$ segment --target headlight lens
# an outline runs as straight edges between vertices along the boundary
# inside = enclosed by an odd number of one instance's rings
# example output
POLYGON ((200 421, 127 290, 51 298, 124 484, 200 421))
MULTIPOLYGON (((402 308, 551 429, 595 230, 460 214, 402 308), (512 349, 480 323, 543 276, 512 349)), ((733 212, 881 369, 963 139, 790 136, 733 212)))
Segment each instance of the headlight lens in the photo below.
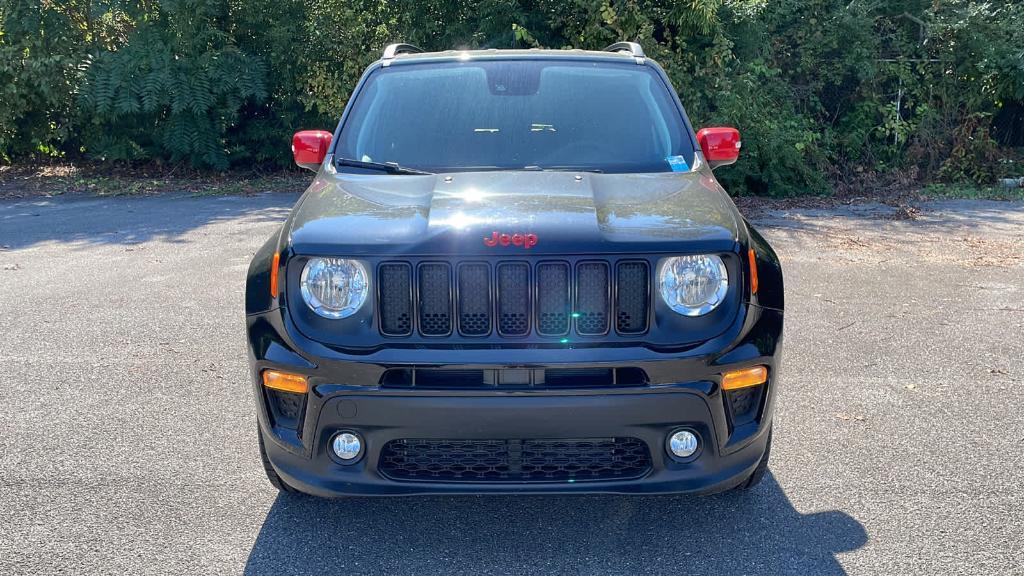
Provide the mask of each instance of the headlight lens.
POLYGON ((346 318, 354 314, 365 302, 368 291, 367 273, 363 265, 353 260, 334 258, 312 258, 306 264, 301 275, 300 289, 305 302, 315 313, 325 318, 336 319, 346 318))
POLYGON ((714 309, 723 301, 728 289, 728 274, 724 263, 720 257, 713 255, 691 255, 664 259, 660 275, 660 290, 662 298, 673 311, 686 316, 700 316, 708 313, 714 309))

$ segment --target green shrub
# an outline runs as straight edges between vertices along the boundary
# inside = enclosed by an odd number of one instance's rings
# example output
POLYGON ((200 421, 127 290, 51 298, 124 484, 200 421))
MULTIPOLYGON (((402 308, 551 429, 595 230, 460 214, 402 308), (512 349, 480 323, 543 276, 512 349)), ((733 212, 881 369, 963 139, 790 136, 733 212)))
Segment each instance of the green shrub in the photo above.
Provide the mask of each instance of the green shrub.
POLYGON ((782 195, 828 193, 836 183, 855 184, 868 175, 915 174, 924 182, 988 184, 1001 175, 1019 175, 1019 152, 1010 148, 1024 143, 1024 6, 1018 2, 895 0, 868 3, 839 0, 395 0, 61 0, 0 0, 0 158, 10 161, 60 155, 131 161, 180 162, 220 169, 236 164, 289 166, 288 141, 295 129, 333 127, 365 67, 391 42, 408 41, 428 49, 542 47, 599 49, 617 40, 636 40, 666 69, 695 126, 734 125, 743 133, 744 151, 737 165, 719 173, 732 194, 782 195))
POLYGON ((0 158, 45 156, 58 153, 58 145, 68 138, 68 123, 75 86, 76 65, 80 62, 75 47, 78 40, 75 27, 67 15, 44 7, 38 0, 6 0, 0 3, 0 115, 0 158))
POLYGON ((91 154, 105 159, 122 160, 163 157, 173 161, 185 159, 196 165, 224 169, 238 150, 225 136, 242 121, 240 113, 244 105, 262 100, 266 96, 264 62, 237 49, 228 30, 226 3, 218 0, 163 0, 158 10, 136 28, 128 42, 118 50, 102 52, 89 62, 79 100, 90 116, 90 124, 85 134, 87 148, 91 154))

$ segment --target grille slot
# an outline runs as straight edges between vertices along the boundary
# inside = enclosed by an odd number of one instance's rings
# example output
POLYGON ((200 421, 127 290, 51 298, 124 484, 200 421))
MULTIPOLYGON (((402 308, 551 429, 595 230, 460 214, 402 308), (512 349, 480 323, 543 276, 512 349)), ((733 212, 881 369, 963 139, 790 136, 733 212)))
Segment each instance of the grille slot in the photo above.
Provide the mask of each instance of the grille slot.
POLYGON ((525 336, 530 330, 530 302, 529 265, 524 262, 505 262, 499 264, 497 268, 498 298, 498 333, 505 336, 525 336))
POLYGON ((617 270, 616 316, 616 330, 622 334, 639 334, 647 331, 648 324, 649 288, 649 268, 647 263, 643 261, 627 261, 618 263, 617 270))
POLYGON ((460 333, 467 336, 485 336, 491 332, 490 269, 486 263, 463 263, 458 268, 458 320, 460 333))
POLYGON ((419 272, 419 320, 421 333, 427 336, 443 336, 451 333, 451 283, 450 266, 446 263, 425 263, 420 265, 419 272))
POLYGON ((380 314, 381 332, 386 335, 393 336, 406 336, 412 333, 412 309, 411 268, 410 264, 399 262, 389 262, 381 265, 379 270, 380 302, 380 314))
POLYGON ((568 333, 570 313, 569 278, 569 267, 567 263, 561 262, 543 262, 537 266, 537 331, 540 335, 549 336, 560 336, 568 333))
POLYGON ((635 438, 594 438, 588 439, 439 440, 435 439, 400 439, 387 442, 381 453, 379 469, 385 476, 398 480, 438 482, 535 482, 596 481, 635 478, 647 474, 651 467, 650 454, 644 442, 635 438))
POLYGON ((593 367, 532 369, 512 368, 456 369, 425 367, 421 368, 388 368, 379 379, 380 386, 387 388, 451 389, 540 388, 570 388, 579 389, 613 387, 642 386, 649 382, 646 372, 642 369, 634 367, 598 368, 593 367))
POLYGON ((606 333, 608 329, 609 289, 610 288, 608 266, 605 262, 584 262, 577 265, 576 306, 573 315, 575 319, 577 333, 584 335, 601 335, 606 333))
POLYGON ((615 382, 615 369, 593 368, 582 368, 578 369, 550 369, 545 371, 545 386, 555 388, 585 388, 613 386, 615 382))

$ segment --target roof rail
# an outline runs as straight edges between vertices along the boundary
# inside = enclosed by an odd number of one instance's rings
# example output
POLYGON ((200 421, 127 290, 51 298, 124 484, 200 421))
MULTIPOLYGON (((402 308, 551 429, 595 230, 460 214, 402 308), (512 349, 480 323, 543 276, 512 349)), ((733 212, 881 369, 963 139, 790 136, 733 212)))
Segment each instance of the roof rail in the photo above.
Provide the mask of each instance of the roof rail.
POLYGON ((603 51, 609 52, 626 53, 632 55, 636 60, 638 64, 642 64, 645 58, 645 54, 640 44, 633 42, 618 42, 606 47, 603 51))
POLYGON ((381 58, 383 62, 383 66, 389 66, 392 59, 398 55, 403 54, 421 53, 423 50, 416 46, 404 43, 395 43, 389 45, 385 48, 381 58))

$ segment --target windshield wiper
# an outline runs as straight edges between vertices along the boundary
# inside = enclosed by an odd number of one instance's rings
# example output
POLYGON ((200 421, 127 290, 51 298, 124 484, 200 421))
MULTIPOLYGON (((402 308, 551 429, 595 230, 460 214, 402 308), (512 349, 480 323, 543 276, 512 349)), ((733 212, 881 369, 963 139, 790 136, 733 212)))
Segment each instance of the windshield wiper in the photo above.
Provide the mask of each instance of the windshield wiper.
POLYGON ((404 167, 392 162, 385 163, 379 162, 364 161, 346 158, 335 158, 335 165, 339 167, 344 166, 380 171, 390 174, 413 175, 429 175, 433 173, 425 171, 404 167))

